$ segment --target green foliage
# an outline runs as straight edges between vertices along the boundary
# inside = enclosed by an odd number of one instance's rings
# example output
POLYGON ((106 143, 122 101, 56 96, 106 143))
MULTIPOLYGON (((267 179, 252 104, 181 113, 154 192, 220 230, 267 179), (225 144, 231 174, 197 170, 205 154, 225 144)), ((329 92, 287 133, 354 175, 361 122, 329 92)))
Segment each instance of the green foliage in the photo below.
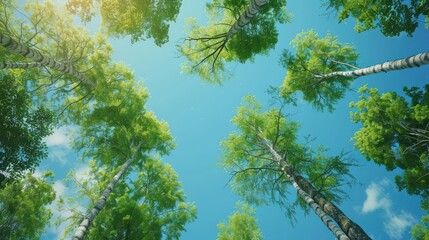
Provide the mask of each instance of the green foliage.
POLYGON ((45 227, 49 224, 49 220, 52 214, 50 210, 46 206, 52 202, 55 198, 55 192, 51 185, 53 174, 52 172, 46 172, 41 179, 40 179, 28 174, 23 178, 20 181, 6 185, 3 189, 0 189, 0 235, 4 240, 27 239, 40 239, 45 227))
POLYGON ((297 143, 297 137, 298 123, 287 120, 283 115, 280 110, 272 109, 262 112, 262 107, 252 96, 248 96, 232 121, 239 131, 231 134, 226 140, 222 141, 223 153, 219 165, 232 173, 234 177, 231 184, 234 192, 243 197, 246 201, 256 204, 267 204, 272 203, 280 205, 286 211, 286 215, 292 219, 295 211, 295 206, 300 206, 309 212, 309 207, 299 198, 291 205, 288 192, 290 185, 286 177, 278 164, 263 144, 261 138, 264 137, 273 143, 274 148, 287 162, 295 171, 308 179, 318 191, 325 195, 328 200, 339 203, 346 195, 340 187, 349 181, 348 177, 352 178, 348 168, 353 165, 343 160, 342 156, 328 157, 324 155, 325 150, 322 146, 315 150, 303 144, 297 143))
POLYGON ((52 129, 54 117, 53 113, 49 110, 43 107, 33 107, 31 99, 26 90, 13 75, 0 72, 0 167, 0 188, 8 182, 12 182, 20 178, 26 170, 33 171, 39 164, 41 160, 47 157, 46 146, 42 139, 52 133, 52 129))
POLYGON ((239 61, 241 63, 253 60, 256 55, 261 54, 267 54, 277 44, 278 34, 275 24, 288 22, 290 17, 286 12, 285 7, 286 1, 282 0, 269 1, 251 20, 249 24, 245 25, 241 30, 230 39, 226 39, 226 35, 231 27, 241 14, 245 11, 246 7, 250 4, 249 0, 234 1, 226 0, 215 0, 207 5, 207 9, 209 20, 208 26, 200 26, 195 19, 188 19, 186 25, 187 38, 184 43, 179 45, 179 51, 187 60, 182 66, 182 71, 186 73, 196 74, 203 79, 211 83, 220 84, 225 80, 231 77, 231 73, 227 70, 226 65, 229 62, 239 61))
MULTIPOLYGON (((155 151, 163 155, 168 153, 174 146, 173 140, 166 123, 158 120, 152 112, 146 111, 145 106, 146 100, 148 96, 147 90, 135 82, 133 73, 125 67, 121 65, 114 65, 113 69, 105 69, 109 72, 112 71, 118 79, 124 80, 112 82, 107 88, 101 89, 94 94, 94 104, 86 112, 80 120, 76 119, 77 123, 81 126, 81 136, 75 144, 75 148, 81 150, 85 150, 84 157, 94 158, 99 163, 107 164, 115 167, 123 164, 126 160, 123 156, 131 156, 132 148, 136 146, 142 141, 141 149, 137 155, 137 159, 143 160, 145 154, 155 151)), ((132 167, 141 168, 142 161, 133 162, 132 167)), ((82 109, 78 106, 77 110, 82 109)))
MULTIPOLYGON (((155 158, 156 159, 147 159, 139 172, 134 172, 129 179, 118 182, 111 196, 103 209, 94 221, 86 239, 179 239, 181 234, 185 229, 185 224, 193 221, 196 217, 196 208, 193 203, 185 202, 186 197, 181 187, 178 177, 170 165, 166 164, 155 158)), ((110 171, 105 168, 101 168, 93 162, 90 165, 90 171, 88 175, 84 176, 80 176, 72 175, 76 186, 80 188, 80 193, 79 198, 90 198, 90 202, 93 204, 110 181, 113 175, 117 171, 110 171)), ((79 219, 81 213, 77 212, 71 217, 79 219)), ((72 224, 69 230, 74 230, 76 225, 72 224)))
POLYGON ((357 111, 351 113, 352 120, 357 123, 361 123, 364 127, 357 131, 352 139, 355 141, 355 147, 360 150, 367 159, 372 159, 375 163, 384 165, 388 171, 397 168, 403 169, 403 176, 398 175, 395 178, 396 183, 400 190, 406 188, 408 193, 421 195, 423 197, 429 197, 429 147, 428 143, 429 129, 429 85, 426 85, 423 90, 416 87, 410 88, 404 88, 406 95, 412 99, 408 101, 394 92, 390 92, 380 95, 376 88, 368 89, 366 85, 359 90, 362 94, 358 102, 349 104, 357 111))
POLYGON ((329 34, 324 38, 319 38, 318 34, 312 30, 300 33, 291 43, 292 47, 295 48, 295 55, 285 49, 280 60, 281 64, 287 69, 287 73, 281 89, 281 93, 284 99, 288 100, 289 102, 294 103, 294 99, 293 95, 298 91, 302 92, 304 100, 311 102, 314 107, 319 110, 327 109, 331 111, 334 109, 333 105, 344 96, 346 90, 348 90, 353 78, 337 76, 327 79, 319 76, 320 75, 338 71, 342 71, 349 70, 351 66, 356 65, 356 61, 358 54, 352 46, 338 42, 337 38, 329 34))
POLYGON ((337 0, 329 0, 327 3, 328 7, 333 9, 338 12, 338 20, 341 22, 350 17, 355 18, 357 22, 354 28, 358 32, 362 32, 371 29, 379 28, 382 33, 386 36, 399 36, 401 32, 405 32, 411 37, 413 33, 418 26, 420 20, 419 17, 423 15, 426 19, 426 23, 428 23, 429 15, 428 0, 414 0, 410 1, 396 0, 378 0, 374 1, 364 0, 345 1, 337 0))
POLYGON ((424 216, 422 216, 422 222, 423 223, 414 225, 410 233, 411 233, 411 239, 416 240, 425 240, 429 238, 429 199, 427 199, 422 201, 422 209, 428 212, 428 214, 424 216))
POLYGON ((168 37, 169 23, 176 20, 181 4, 181 0, 150 0, 146 1, 132 0, 125 1, 121 0, 68 0, 67 5, 68 10, 72 13, 80 16, 82 21, 89 22, 95 14, 95 5, 97 7, 102 19, 102 26, 109 35, 116 37, 131 35, 131 42, 153 38, 156 44, 160 46, 168 42, 168 37))
POLYGON ((261 240, 263 239, 262 234, 258 226, 257 222, 255 218, 255 211, 252 207, 247 204, 238 202, 236 207, 237 211, 232 215, 228 217, 228 223, 223 222, 217 225, 219 232, 217 236, 217 240, 229 240, 244 239, 261 240))

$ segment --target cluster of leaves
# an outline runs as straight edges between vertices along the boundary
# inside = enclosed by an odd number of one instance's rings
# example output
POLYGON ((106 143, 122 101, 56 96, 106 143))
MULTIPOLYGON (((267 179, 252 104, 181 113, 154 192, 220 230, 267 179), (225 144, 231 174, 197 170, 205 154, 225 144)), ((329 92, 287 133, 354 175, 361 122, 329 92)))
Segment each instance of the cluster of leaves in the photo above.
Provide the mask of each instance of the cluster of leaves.
POLYGON ((341 188, 343 184, 351 184, 354 180, 349 171, 349 167, 353 165, 350 161, 345 161, 342 156, 328 157, 324 155, 325 150, 322 146, 314 150, 304 144, 297 143, 297 136, 298 124, 287 120, 278 109, 273 109, 262 112, 262 106, 255 101, 254 97, 247 96, 243 106, 239 108, 237 114, 232 121, 240 131, 231 134, 222 144, 224 151, 219 165, 233 174, 232 187, 234 192, 243 197, 248 202, 256 204, 265 204, 272 203, 277 204, 286 210, 286 215, 292 219, 294 215, 296 206, 300 206, 308 213, 309 207, 299 196, 294 203, 290 204, 288 197, 289 183, 278 162, 274 160, 267 148, 263 146, 261 136, 272 142, 275 149, 288 163, 295 171, 308 179, 318 191, 325 195, 330 201, 338 203, 347 195, 341 188))
POLYGON ((232 1, 228 0, 215 0, 206 6, 209 18, 208 26, 200 26, 195 19, 188 19, 187 26, 187 37, 184 43, 178 46, 182 55, 185 56, 187 61, 182 66, 182 71, 187 73, 196 74, 203 79, 211 83, 220 84, 232 75, 228 72, 225 65, 227 62, 238 61, 242 63, 253 60, 254 56, 261 54, 268 54, 269 50, 273 49, 278 39, 278 33, 275 24, 288 22, 290 18, 285 9, 286 2, 282 0, 269 1, 266 5, 261 8, 257 14, 230 39, 227 38, 227 34, 240 15, 244 13, 246 8, 250 4, 249 0, 232 1))
POLYGON ((180 9, 181 4, 181 0, 129 0, 125 1, 121 0, 68 0, 66 4, 69 11, 80 16, 82 21, 89 22, 95 15, 98 9, 102 19, 102 26, 106 31, 108 35, 116 37, 130 35, 132 42, 153 38, 155 42, 159 47, 169 41, 168 32, 170 22, 175 21, 180 9))
POLYGON ((328 8, 331 8, 338 12, 338 20, 341 22, 350 17, 356 18, 357 22, 354 29, 358 32, 362 32, 371 29, 380 28, 380 31, 386 36, 398 36, 402 32, 406 32, 410 37, 418 26, 420 20, 419 18, 422 14, 426 19, 426 26, 429 26, 429 10, 428 6, 429 2, 426 0, 414 0, 410 1, 396 0, 389 0, 385 1, 379 0, 375 1, 361 0, 348 1, 336 0, 328 0, 327 4, 328 8))
POLYGON ((232 215, 228 217, 228 222, 226 223, 223 222, 217 225, 219 232, 217 238, 219 240, 249 239, 256 240, 263 240, 262 233, 259 228, 255 216, 256 214, 254 209, 249 205, 245 203, 238 202, 236 208, 236 212, 232 215))
POLYGON ((395 181, 400 190, 407 189, 407 193, 420 195, 423 197, 429 197, 429 136, 429 84, 422 89, 416 87, 410 88, 404 88, 405 93, 411 100, 407 102, 404 97, 400 96, 394 92, 385 93, 381 95, 376 88, 369 89, 366 85, 358 91, 362 93, 361 100, 350 104, 357 111, 351 113, 352 120, 363 125, 362 129, 356 132, 353 138, 356 146, 368 160, 371 159, 376 163, 384 165, 388 171, 397 168, 401 168, 404 172, 402 176, 396 176, 395 181))
POLYGON ((16 181, 28 170, 33 171, 40 161, 47 156, 46 144, 41 140, 45 137, 51 134, 54 118, 53 112, 43 107, 32 106, 31 98, 24 87, 20 83, 19 78, 15 78, 12 73, 4 73, 0 72, 0 165, 0 188, 4 186, 6 183, 16 181))
POLYGON ((50 209, 46 208, 48 204, 52 203, 55 198, 55 191, 51 185, 53 176, 53 172, 45 172, 40 179, 29 173, 18 182, 8 184, 4 188, 0 190, 0 234, 2 238, 6 240, 21 239, 40 239, 40 237, 44 231, 45 226, 49 224, 49 221, 52 214, 50 209))
POLYGON ((356 65, 358 54, 352 46, 338 42, 337 38, 329 34, 324 38, 320 38, 314 30, 299 33, 291 43, 292 47, 295 48, 295 55, 285 49, 279 62, 288 70, 282 86, 280 88, 283 98, 293 103, 296 101, 294 95, 297 91, 302 92, 304 100, 311 102, 314 107, 319 110, 327 109, 332 111, 336 102, 344 96, 346 90, 348 90, 353 78, 340 76, 329 78, 320 77, 322 75, 332 72, 349 70, 352 66, 356 65))

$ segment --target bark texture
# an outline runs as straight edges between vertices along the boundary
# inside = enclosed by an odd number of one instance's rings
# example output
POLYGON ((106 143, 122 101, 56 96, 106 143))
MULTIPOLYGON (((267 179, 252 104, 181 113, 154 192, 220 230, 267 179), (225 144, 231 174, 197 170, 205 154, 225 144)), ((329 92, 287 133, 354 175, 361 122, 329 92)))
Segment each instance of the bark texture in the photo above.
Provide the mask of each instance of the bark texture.
MULTIPOLYGON (((371 239, 358 224, 355 223, 344 214, 339 208, 329 201, 319 192, 304 178, 296 173, 287 163, 277 152, 273 147, 270 141, 265 138, 262 138, 264 144, 279 164, 286 175, 291 177, 304 192, 308 194, 310 198, 316 202, 318 206, 320 206, 324 212, 330 216, 339 226, 341 228, 342 232, 346 234, 349 239, 354 240, 369 240, 371 239)), ((339 233, 333 232, 335 234, 339 233)))
POLYGON ((429 51, 424 53, 420 53, 409 57, 386 62, 379 64, 374 65, 369 67, 357 69, 352 71, 342 71, 329 73, 327 74, 315 75, 315 77, 324 79, 333 77, 337 76, 352 77, 358 77, 367 75, 374 74, 381 72, 385 72, 404 69, 408 68, 419 67, 423 65, 429 64, 429 51))
POLYGON ((251 0, 250 4, 247 7, 244 13, 240 15, 240 16, 236 22, 235 20, 235 22, 228 32, 226 37, 225 42, 232 38, 234 34, 235 34, 251 21, 250 20, 258 13, 258 12, 262 7, 268 3, 268 0, 251 0))
POLYGON ((114 187, 123 174, 128 168, 135 157, 136 154, 139 150, 142 144, 141 142, 133 153, 131 157, 127 159, 127 160, 122 166, 118 172, 111 181, 101 196, 98 200, 95 205, 88 213, 84 218, 74 235, 72 239, 75 240, 79 240, 83 239, 86 233, 91 225, 93 221, 104 206, 114 187))
POLYGON ((90 86, 93 87, 96 85, 94 83, 85 77, 85 75, 75 70, 72 64, 67 64, 59 62, 49 57, 42 54, 37 50, 31 48, 16 41, 10 37, 0 30, 0 45, 6 48, 11 51, 21 55, 26 58, 30 59, 42 65, 62 72, 70 75, 90 86))
POLYGON ((26 69, 38 67, 43 66, 40 62, 26 62, 18 63, 0 62, 0 69, 26 69))

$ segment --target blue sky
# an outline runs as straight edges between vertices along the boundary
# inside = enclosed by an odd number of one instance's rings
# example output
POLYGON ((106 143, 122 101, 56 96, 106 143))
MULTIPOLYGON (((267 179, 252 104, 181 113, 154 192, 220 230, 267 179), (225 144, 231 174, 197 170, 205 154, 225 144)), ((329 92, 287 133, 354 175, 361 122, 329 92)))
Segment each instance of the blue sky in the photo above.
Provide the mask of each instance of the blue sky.
MULTIPOLYGON (((275 49, 266 56, 258 56, 253 63, 233 63, 228 66, 234 73, 234 77, 218 87, 203 82, 198 77, 181 74, 180 66, 184 59, 178 57, 176 45, 184 36, 184 18, 196 17, 200 23, 206 22, 205 1, 184 0, 176 23, 171 25, 170 42, 159 48, 150 40, 131 44, 129 39, 110 39, 114 49, 114 60, 127 64, 148 89, 151 96, 148 102, 148 109, 154 111, 158 118, 167 121, 178 146, 169 156, 164 158, 177 172, 190 202, 195 202, 198 209, 198 218, 188 226, 181 239, 216 239, 217 229, 216 225, 234 211, 236 201, 240 199, 232 193, 227 183, 229 176, 224 170, 217 167, 217 162, 221 152, 219 142, 227 137, 234 129, 230 121, 244 96, 252 94, 267 107, 270 99, 266 91, 269 86, 281 86, 286 72, 277 62, 282 50, 290 47, 289 42, 301 31, 313 29, 322 36, 328 33, 338 36, 339 41, 354 44, 360 53, 359 66, 366 66, 411 55, 428 50, 429 31, 422 28, 418 29, 412 38, 405 36, 389 38, 374 30, 358 34, 353 30, 354 20, 338 24, 334 15, 326 16, 320 0, 290 1, 286 6, 293 15, 291 23, 278 26, 279 40, 275 49)), ((418 222, 424 213, 419 206, 419 199, 397 190, 394 181, 395 172, 387 172, 383 167, 367 161, 355 150, 350 139, 359 126, 350 121, 348 103, 359 99, 356 91, 350 91, 336 106, 336 110, 331 113, 316 112, 309 104, 301 101, 297 107, 287 109, 293 119, 301 124, 300 135, 317 137, 313 145, 322 144, 329 148, 329 153, 336 154, 342 150, 350 152, 360 166, 351 169, 359 184, 344 190, 350 195, 339 207, 375 239, 409 239, 410 226, 418 222)), ((257 208, 257 218, 265 239, 335 239, 313 212, 306 216, 298 210, 296 223, 293 227, 278 206, 262 206, 257 208)), ((86 167, 75 160, 79 157, 69 149, 69 141, 73 135, 71 128, 62 127, 46 140, 49 146, 49 158, 40 165, 39 171, 51 169, 56 173, 55 187, 59 194, 72 195, 74 190, 61 180, 69 170, 73 169, 83 174, 86 167)), ((418 68, 359 78, 351 85, 354 90, 365 84, 378 88, 380 92, 401 91, 403 86, 420 86, 429 83, 429 67, 418 68)), ((43 239, 54 239, 64 227, 49 229, 43 239)), ((89 24, 94 32, 97 24, 89 24)))

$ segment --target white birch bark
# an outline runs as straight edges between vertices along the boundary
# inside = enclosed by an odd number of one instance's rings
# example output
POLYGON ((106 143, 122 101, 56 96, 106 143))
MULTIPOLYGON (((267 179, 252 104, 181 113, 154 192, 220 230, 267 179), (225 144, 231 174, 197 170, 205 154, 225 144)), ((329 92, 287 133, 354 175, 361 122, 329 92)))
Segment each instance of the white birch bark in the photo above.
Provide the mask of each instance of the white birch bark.
POLYGON ((234 34, 235 34, 251 21, 250 20, 258 13, 258 12, 263 6, 267 4, 269 0, 251 0, 250 4, 246 7, 246 9, 244 13, 240 15, 239 19, 237 20, 229 30, 226 37, 225 42, 232 38, 234 34))
POLYGON ((57 61, 49 57, 45 56, 35 49, 33 49, 16 41, 10 37, 6 35, 0 30, 0 45, 4 47, 13 52, 17 53, 42 65, 62 72, 70 75, 90 86, 93 87, 96 85, 94 83, 86 78, 85 75, 75 70, 72 64, 65 64, 57 61))
MULTIPOLYGON (((282 170, 293 184, 297 184, 300 189, 304 191, 308 196, 312 200, 320 207, 322 211, 328 215, 337 223, 340 228, 340 232, 335 228, 331 229, 332 226, 327 225, 329 229, 333 232, 338 239, 365 240, 370 240, 369 236, 364 232, 362 228, 351 220, 339 209, 335 205, 329 201, 325 199, 320 197, 315 199, 311 193, 305 188, 312 184, 307 181, 307 185, 299 184, 299 178, 301 181, 305 179, 298 175, 277 152, 273 147, 269 140, 261 136, 263 143, 267 148, 273 156, 280 166, 282 170)), ((323 218, 322 221, 326 224, 323 218)))
POLYGON ((135 156, 140 149, 142 144, 142 141, 133 153, 131 157, 127 159, 127 160, 122 166, 118 172, 111 181, 98 200, 95 205, 87 214, 79 226, 72 239, 75 240, 79 240, 83 239, 85 235, 92 223, 96 216, 97 216, 104 206, 115 185, 124 173, 128 168, 133 160, 134 160, 135 156))
POLYGON ((409 57, 386 62, 379 64, 374 65, 369 67, 357 69, 352 71, 342 71, 334 72, 326 74, 314 75, 314 77, 321 78, 325 79, 337 76, 352 77, 357 77, 384 72, 404 69, 416 67, 419 67, 423 65, 429 64, 429 51, 424 53, 420 53, 409 57))

